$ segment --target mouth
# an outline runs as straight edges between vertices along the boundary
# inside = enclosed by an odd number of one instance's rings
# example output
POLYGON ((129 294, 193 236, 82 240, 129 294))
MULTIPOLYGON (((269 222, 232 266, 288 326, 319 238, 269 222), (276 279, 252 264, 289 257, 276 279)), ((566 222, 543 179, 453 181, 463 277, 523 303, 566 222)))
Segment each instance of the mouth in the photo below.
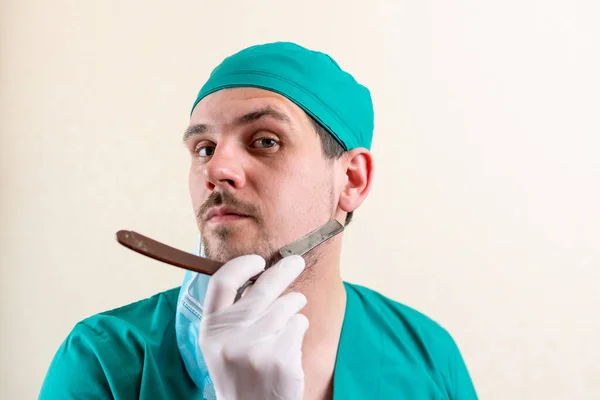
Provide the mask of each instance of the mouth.
POLYGON ((233 222, 240 221, 244 219, 250 218, 250 216, 239 211, 233 208, 227 207, 214 207, 208 211, 205 219, 207 223, 216 223, 233 222))

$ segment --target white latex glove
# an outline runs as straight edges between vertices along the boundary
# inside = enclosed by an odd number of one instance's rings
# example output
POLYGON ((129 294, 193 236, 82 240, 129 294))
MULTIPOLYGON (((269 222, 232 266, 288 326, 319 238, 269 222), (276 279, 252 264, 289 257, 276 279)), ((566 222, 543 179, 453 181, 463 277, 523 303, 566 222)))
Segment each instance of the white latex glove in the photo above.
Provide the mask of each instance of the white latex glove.
POLYGON ((264 272, 237 303, 233 304, 238 289, 252 277, 264 270, 265 262, 262 257, 255 255, 237 257, 223 265, 210 279, 204 302, 204 315, 200 325, 199 341, 215 390, 218 400, 269 400, 273 399, 302 400, 304 392, 304 373, 302 367, 302 342, 308 326, 308 319, 298 312, 307 304, 304 294, 292 292, 280 297, 282 293, 300 274, 306 266, 301 256, 289 256, 264 272))

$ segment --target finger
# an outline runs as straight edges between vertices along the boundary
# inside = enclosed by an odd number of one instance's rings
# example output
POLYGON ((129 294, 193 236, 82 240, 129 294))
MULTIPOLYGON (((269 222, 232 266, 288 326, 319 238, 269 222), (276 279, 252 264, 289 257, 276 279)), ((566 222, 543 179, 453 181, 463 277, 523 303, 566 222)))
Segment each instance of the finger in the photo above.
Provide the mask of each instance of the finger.
POLYGON ((285 328, 292 317, 298 313, 307 303, 307 298, 301 293, 293 292, 285 295, 277 299, 265 313, 255 322, 248 329, 248 337, 260 337, 269 334, 275 333, 285 328))
POLYGON ((261 313, 274 302, 289 285, 301 274, 304 269, 305 265, 304 259, 299 255, 285 257, 272 267, 267 269, 256 281, 246 295, 238 301, 239 306, 252 310, 253 313, 261 313))
POLYGON ((252 277, 264 270, 265 266, 265 260, 261 257, 257 255, 245 255, 233 259, 223 265, 209 280, 204 302, 204 314, 207 315, 220 311, 232 305, 239 288, 252 277))
POLYGON ((274 345, 273 351, 281 355, 290 360, 295 359, 301 354, 303 341, 305 334, 309 327, 309 322, 306 316, 298 313, 291 317, 284 329, 280 333, 274 345))

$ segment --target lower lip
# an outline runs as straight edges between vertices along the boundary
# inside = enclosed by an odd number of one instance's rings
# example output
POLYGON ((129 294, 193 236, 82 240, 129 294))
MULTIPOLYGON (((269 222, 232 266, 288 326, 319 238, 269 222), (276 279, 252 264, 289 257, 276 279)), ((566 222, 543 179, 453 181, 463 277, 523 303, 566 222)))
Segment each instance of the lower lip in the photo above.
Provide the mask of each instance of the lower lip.
POLYGON ((214 216, 208 220, 208 222, 215 223, 235 222, 243 220, 248 218, 250 217, 240 215, 232 214, 225 214, 227 215, 222 215, 214 216))

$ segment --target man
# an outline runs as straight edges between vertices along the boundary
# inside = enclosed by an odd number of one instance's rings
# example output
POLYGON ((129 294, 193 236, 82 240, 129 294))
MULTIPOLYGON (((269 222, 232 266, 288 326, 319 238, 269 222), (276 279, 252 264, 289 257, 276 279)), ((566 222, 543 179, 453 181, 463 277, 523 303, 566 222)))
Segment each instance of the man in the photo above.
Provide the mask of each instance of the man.
POLYGON ((373 110, 369 91, 328 56, 291 43, 280 42, 250 47, 227 58, 214 70, 194 104, 184 140, 191 157, 189 185, 205 256, 226 263, 208 282, 202 305, 192 308, 193 299, 180 308, 183 292, 200 284, 196 281, 134 304, 88 318, 77 325, 59 349, 49 369, 40 398, 193 399, 476 399, 476 394, 459 351, 449 333, 427 317, 366 288, 341 281, 340 256, 343 234, 338 235, 305 255, 276 259, 277 250, 334 219, 347 224, 370 190, 374 165, 370 152, 373 130, 373 110), (265 271, 237 302, 236 291, 252 277, 265 271), (180 324, 185 315, 197 315, 196 323, 180 324))

